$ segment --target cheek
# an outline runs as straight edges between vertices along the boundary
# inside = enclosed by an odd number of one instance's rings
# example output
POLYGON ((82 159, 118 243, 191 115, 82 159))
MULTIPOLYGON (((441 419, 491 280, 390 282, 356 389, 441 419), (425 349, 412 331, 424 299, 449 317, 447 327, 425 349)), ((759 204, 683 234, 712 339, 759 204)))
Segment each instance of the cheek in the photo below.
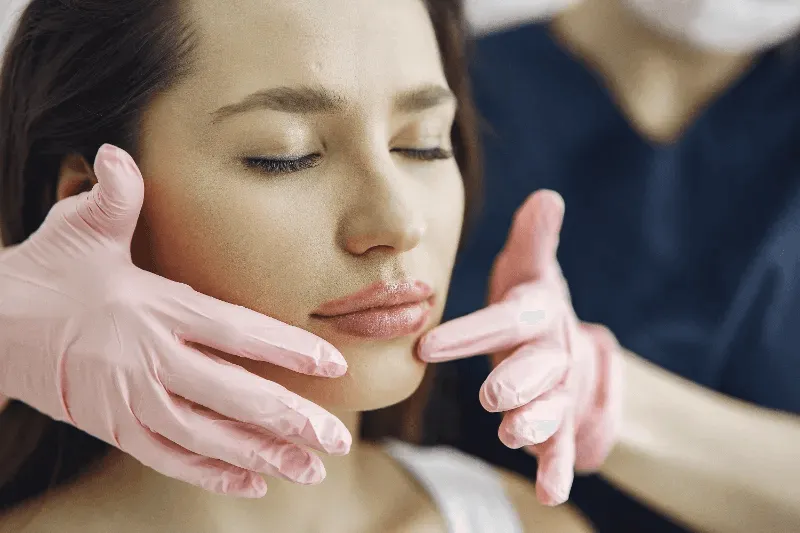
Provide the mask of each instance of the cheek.
MULTIPOLYGON (((170 279, 188 284, 198 291, 224 301, 244 306, 294 325, 302 324, 316 297, 310 293, 316 264, 324 259, 325 244, 319 242, 319 236, 327 234, 318 227, 325 222, 298 215, 295 205, 308 205, 309 199, 292 190, 284 190, 279 194, 260 183, 237 183, 235 179, 226 180, 224 187, 206 186, 183 187, 178 185, 187 181, 163 176, 152 178, 146 193, 139 242, 149 250, 149 269, 170 279)), ((194 183, 204 183, 201 178, 194 183)))
MULTIPOLYGON (((173 175, 147 173, 145 204, 136 240, 148 269, 220 300, 245 306, 286 323, 308 329, 308 313, 317 306, 335 275, 348 271, 337 252, 334 214, 330 214, 330 195, 299 179, 268 182, 228 177, 222 172, 205 175, 203 170, 180 176, 173 167, 173 175)), ((387 344, 343 343, 341 339, 327 338, 341 350, 351 366, 347 376, 334 380, 304 376, 284 369, 223 354, 218 355, 327 408, 361 410, 374 409, 397 403, 412 394, 421 381, 426 367, 412 355, 416 339, 406 338, 387 344)), ((429 224, 422 244, 408 253, 408 262, 416 274, 432 278, 440 292, 432 328, 441 316, 460 235, 464 209, 464 189, 458 169, 446 168, 422 182, 418 197, 429 224)))
POLYGON ((459 172, 455 169, 440 181, 427 197, 434 200, 428 204, 428 227, 429 241, 433 247, 430 251, 432 257, 436 257, 440 269, 444 269, 447 273, 448 279, 454 264, 464 220, 465 206, 465 199, 464 184, 459 172))

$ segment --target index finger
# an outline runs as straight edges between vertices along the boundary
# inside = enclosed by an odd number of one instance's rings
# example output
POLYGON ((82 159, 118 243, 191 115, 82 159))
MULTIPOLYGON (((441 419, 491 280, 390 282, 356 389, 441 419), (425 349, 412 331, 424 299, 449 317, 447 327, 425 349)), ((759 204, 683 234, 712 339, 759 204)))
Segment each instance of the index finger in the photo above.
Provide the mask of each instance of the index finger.
POLYGON ((178 320, 179 335, 184 340, 189 341, 233 355, 249 359, 266 362, 304 374, 323 377, 341 377, 347 372, 347 361, 333 345, 311 333, 256 312, 244 307, 224 302, 189 289, 174 300, 174 318, 178 320))
POLYGON ((524 296, 505 300, 465 316, 445 323, 432 330, 419 342, 418 355, 421 360, 428 362, 444 362, 479 355, 493 353, 509 349, 542 336, 550 330, 556 319, 556 313, 547 308, 548 292, 545 288, 535 283, 523 288, 524 296))

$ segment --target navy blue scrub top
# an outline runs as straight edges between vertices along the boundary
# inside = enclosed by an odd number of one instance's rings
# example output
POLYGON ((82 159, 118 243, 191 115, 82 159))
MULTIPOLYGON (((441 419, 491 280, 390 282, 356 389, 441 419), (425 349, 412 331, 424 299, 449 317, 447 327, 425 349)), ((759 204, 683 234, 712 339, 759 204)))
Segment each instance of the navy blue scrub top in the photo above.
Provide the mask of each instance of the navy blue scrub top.
MULTIPOLYGON (((627 349, 697 383, 765 407, 800 413, 800 50, 775 50, 764 54, 754 68, 712 103, 674 144, 660 145, 647 141, 629 125, 598 76, 554 42, 545 25, 536 24, 480 39, 473 62, 474 95, 485 123, 483 138, 486 153, 485 208, 455 267, 445 319, 459 317, 484 307, 488 276, 493 260, 503 245, 515 211, 531 192, 544 187, 558 191, 566 200, 566 212, 558 258, 569 283, 576 312, 582 320, 608 325, 627 349)), ((505 449, 496 437, 498 418, 481 410, 477 392, 489 369, 485 357, 447 364, 442 375, 456 376, 456 395, 462 435, 452 444, 501 466, 534 476, 536 462, 524 453, 505 449)), ((595 476, 576 479, 571 498, 602 531, 656 533, 682 531, 595 476)))

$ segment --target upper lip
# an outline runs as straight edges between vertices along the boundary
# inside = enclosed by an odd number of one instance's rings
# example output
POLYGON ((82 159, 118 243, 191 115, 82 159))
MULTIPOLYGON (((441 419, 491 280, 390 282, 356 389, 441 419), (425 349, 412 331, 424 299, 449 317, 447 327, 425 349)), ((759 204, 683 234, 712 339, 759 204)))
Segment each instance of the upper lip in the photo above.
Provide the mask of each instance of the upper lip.
POLYGON ((432 297, 434 293, 432 288, 424 282, 413 280, 405 280, 392 282, 379 281, 359 291, 345 297, 330 301, 320 306, 312 315, 323 317, 331 317, 349 314, 370 309, 390 307, 424 302, 432 297))

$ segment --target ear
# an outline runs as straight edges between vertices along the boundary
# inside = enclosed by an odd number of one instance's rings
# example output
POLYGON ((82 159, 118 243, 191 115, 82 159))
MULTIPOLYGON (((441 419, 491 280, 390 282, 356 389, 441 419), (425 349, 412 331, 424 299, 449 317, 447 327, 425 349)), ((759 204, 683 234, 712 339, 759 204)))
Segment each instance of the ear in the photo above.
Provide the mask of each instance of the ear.
POLYGON ((80 193, 90 191, 97 182, 93 167, 87 162, 85 158, 77 154, 70 154, 63 158, 59 172, 59 178, 57 188, 57 200, 60 201, 66 198, 80 194, 80 193))

